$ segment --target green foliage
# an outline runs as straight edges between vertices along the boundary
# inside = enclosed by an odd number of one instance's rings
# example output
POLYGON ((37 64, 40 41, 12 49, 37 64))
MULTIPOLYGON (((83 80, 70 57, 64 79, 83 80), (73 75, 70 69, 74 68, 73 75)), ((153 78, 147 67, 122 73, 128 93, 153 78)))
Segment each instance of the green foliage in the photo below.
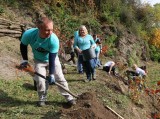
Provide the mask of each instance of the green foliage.
POLYGON ((4 13, 4 9, 2 5, 0 5, 0 14, 4 13))
POLYGON ((160 62, 160 49, 156 48, 154 45, 150 45, 150 54, 151 60, 160 62))
POLYGON ((15 8, 18 8, 19 4, 17 0, 2 0, 2 3, 1 0, 0 1, 0 3, 4 4, 4 3, 11 6, 15 8))
POLYGON ((110 48, 109 48, 106 55, 110 57, 112 57, 116 55, 116 53, 114 49, 110 48))
POLYGON ((133 33, 139 38, 144 38, 147 32, 143 30, 142 24, 143 26, 143 24, 135 22, 134 21, 131 25, 130 23, 130 28, 129 28, 132 33, 133 33), (142 37, 142 36, 143 36, 144 37, 142 37))
MULTIPOLYGON (((134 64, 139 64, 139 56, 137 56, 137 52, 135 50, 129 51, 128 49, 127 56, 127 62, 129 66, 132 66, 134 64)), ((135 45, 133 49, 140 49, 137 47, 139 47, 138 43, 137 45, 135 45)))
POLYGON ((101 4, 101 8, 100 12, 102 12, 98 14, 100 14, 100 18, 99 18, 101 22, 106 22, 110 24, 115 22, 119 21, 120 17, 119 19, 121 8, 122 10, 121 6, 123 6, 122 2, 120 0, 116 0, 112 1, 114 0, 111 0, 107 1, 107 3, 103 1, 101 4))
POLYGON ((135 22, 135 18, 133 17, 135 17, 133 8, 129 6, 124 6, 124 4, 121 8, 120 13, 120 19, 121 23, 125 24, 127 27, 131 25, 131 24, 135 22))
POLYGON ((156 20, 155 25, 156 27, 160 27, 160 25, 158 24, 160 20, 160 4, 156 4, 154 7, 154 15, 153 13, 154 17, 155 22, 156 20))
POLYGON ((115 45, 117 40, 118 40, 116 35, 112 34, 114 35, 111 35, 107 36, 109 35, 106 36, 104 44, 107 44, 108 48, 106 55, 109 56, 115 56, 116 54, 116 50, 115 45))
MULTIPOLYGON (((47 1, 39 0, 41 1, 32 0, 28 1, 22 0, 23 1, 11 0, 0 0, 0 14, 4 13, 4 7, 7 6, 11 6, 14 8, 19 8, 23 9, 24 5, 26 7, 30 6, 31 9, 37 11, 44 11, 45 9, 45 14, 52 18, 54 20, 55 26, 55 27, 59 29, 60 35, 60 36, 64 36, 59 38, 62 40, 66 39, 70 36, 73 35, 73 32, 78 29, 79 26, 83 24, 87 26, 88 29, 90 34, 95 33, 101 34, 102 33, 101 28, 103 24, 112 25, 114 24, 116 28, 117 26, 115 25, 119 24, 126 28, 131 32, 136 35, 139 39, 143 39, 147 41, 152 38, 151 34, 154 29, 155 28, 159 27, 160 17, 160 4, 156 4, 153 8, 149 4, 141 5, 143 6, 138 6, 133 2, 135 1, 125 0, 100 0, 102 1, 96 0, 68 0, 70 1, 64 0, 53 0, 47 1)), ((115 32, 113 30, 112 36, 107 39, 110 47, 109 46, 110 54, 114 54, 112 48, 115 48, 116 38, 114 35, 115 32)), ((14 18, 9 15, 11 14, 4 14, 9 16, 8 17, 8 18, 13 19, 14 18)), ((121 32, 121 36, 123 32, 123 31, 118 31, 121 32)), ((104 36, 102 39, 106 39, 104 36)), ((153 57, 153 52, 152 55, 153 57)))
POLYGON ((107 22, 109 24, 114 23, 114 17, 111 15, 109 14, 111 13, 105 12, 101 14, 99 18, 100 21, 104 23, 107 22))
POLYGON ((81 19, 82 24, 86 25, 88 28, 90 34, 92 34, 96 33, 97 34, 101 32, 100 25, 100 24, 94 17, 90 17, 90 18, 81 19))
POLYGON ((130 66, 131 66, 135 63, 133 58, 131 57, 129 57, 127 62, 129 67, 130 66))
POLYGON ((114 47, 116 42, 116 40, 118 40, 116 35, 114 34, 113 34, 109 36, 105 36, 107 37, 105 43, 110 47, 114 47))

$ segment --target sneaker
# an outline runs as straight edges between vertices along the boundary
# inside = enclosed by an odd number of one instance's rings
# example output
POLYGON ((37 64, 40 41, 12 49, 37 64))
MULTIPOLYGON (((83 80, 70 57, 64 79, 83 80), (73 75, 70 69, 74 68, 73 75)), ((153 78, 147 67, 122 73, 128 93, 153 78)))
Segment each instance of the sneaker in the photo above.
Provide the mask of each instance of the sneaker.
POLYGON ((86 83, 90 81, 91 80, 85 79, 84 82, 86 82, 86 83))
POLYGON ((45 102, 46 101, 38 101, 37 104, 37 106, 42 107, 46 105, 45 102))
POLYGON ((67 102, 69 106, 70 105, 71 106, 76 105, 76 101, 73 99, 67 102))
POLYGON ((84 82, 90 82, 91 80, 91 76, 88 77, 87 75, 87 79, 84 80, 84 82))
POLYGON ((77 73, 82 74, 83 74, 83 71, 80 71, 77 73))

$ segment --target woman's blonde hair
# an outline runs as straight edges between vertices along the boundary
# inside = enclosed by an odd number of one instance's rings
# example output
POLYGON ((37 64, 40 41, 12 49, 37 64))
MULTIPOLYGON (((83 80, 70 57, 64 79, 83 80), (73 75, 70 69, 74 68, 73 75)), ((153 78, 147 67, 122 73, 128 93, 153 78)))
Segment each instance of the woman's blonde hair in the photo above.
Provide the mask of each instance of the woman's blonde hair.
POLYGON ((88 31, 85 25, 81 25, 79 28, 79 35, 81 35, 80 32, 81 29, 85 30, 85 34, 88 34, 88 31))

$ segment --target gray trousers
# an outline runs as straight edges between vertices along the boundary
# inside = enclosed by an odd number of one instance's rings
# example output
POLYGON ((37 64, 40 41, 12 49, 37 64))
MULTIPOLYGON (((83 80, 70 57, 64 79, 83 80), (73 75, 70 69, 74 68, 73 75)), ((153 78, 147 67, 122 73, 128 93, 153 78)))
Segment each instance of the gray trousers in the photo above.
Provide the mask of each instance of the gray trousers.
MULTIPOLYGON (((39 101, 46 101, 47 97, 48 83, 45 82, 47 81, 43 78, 37 75, 35 75, 34 80, 36 81, 37 85, 37 90, 39 98, 39 101)), ((66 80, 64 77, 61 66, 58 56, 57 56, 55 60, 55 70, 54 74, 56 82, 60 83, 63 86, 67 89, 69 90, 67 81, 66 80)), ((42 62, 35 60, 35 71, 46 77, 47 73, 47 68, 49 64, 46 62, 42 62)), ((69 101, 73 99, 73 95, 72 97, 69 93, 58 87, 61 94, 65 97, 67 101, 69 101)))

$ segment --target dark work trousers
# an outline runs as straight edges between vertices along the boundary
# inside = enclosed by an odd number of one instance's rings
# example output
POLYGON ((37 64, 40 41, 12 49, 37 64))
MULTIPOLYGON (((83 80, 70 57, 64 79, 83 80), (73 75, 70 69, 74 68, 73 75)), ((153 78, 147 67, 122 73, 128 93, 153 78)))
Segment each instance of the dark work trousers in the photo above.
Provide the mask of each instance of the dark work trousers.
POLYGON ((138 76, 139 74, 134 71, 128 70, 126 71, 127 75, 134 76, 138 76))
POLYGON ((84 63, 82 54, 79 54, 78 56, 78 60, 77 65, 78 71, 80 74, 84 72, 84 69, 85 71, 83 64, 84 66, 83 62, 84 63))
POLYGON ((129 77, 133 77, 133 80, 136 79, 134 77, 138 76, 140 75, 136 72, 131 70, 127 70, 126 72, 128 80, 129 79, 131 78, 129 77))
POLYGON ((91 80, 91 75, 93 77, 95 75, 95 71, 96 61, 95 59, 89 59, 91 60, 84 61, 84 64, 83 62, 86 74, 88 80, 91 80))
POLYGON ((75 53, 73 52, 71 52, 70 55, 71 56, 69 60, 67 61, 70 62, 71 61, 75 64, 76 63, 74 57, 75 59, 75 53))

